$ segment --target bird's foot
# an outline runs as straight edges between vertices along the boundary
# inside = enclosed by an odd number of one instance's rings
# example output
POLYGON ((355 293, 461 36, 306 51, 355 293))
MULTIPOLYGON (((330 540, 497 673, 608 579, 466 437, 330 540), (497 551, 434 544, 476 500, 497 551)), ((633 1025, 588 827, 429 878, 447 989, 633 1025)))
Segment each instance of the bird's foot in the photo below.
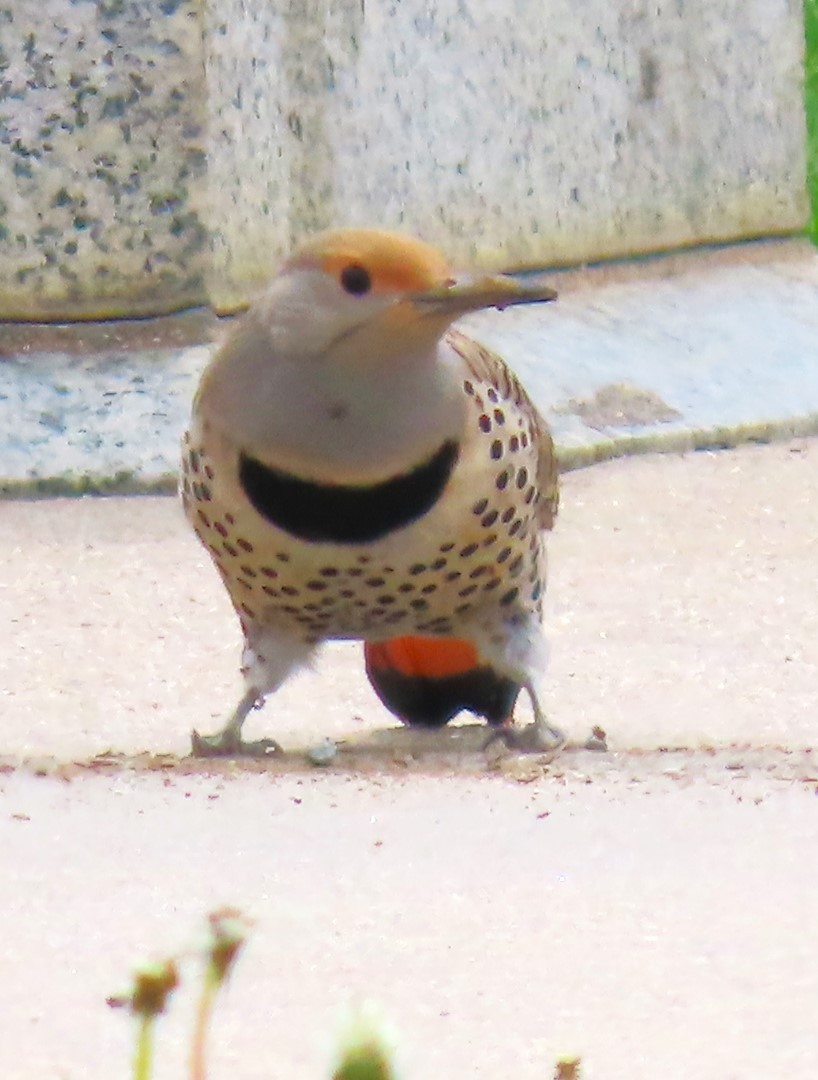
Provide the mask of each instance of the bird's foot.
POLYGON ((522 753, 545 753, 557 751, 565 742, 565 735, 558 729, 547 724, 536 722, 521 728, 508 725, 504 725, 493 732, 484 744, 484 751, 501 744, 511 751, 522 753))
POLYGON ((268 738, 252 741, 244 741, 239 732, 228 727, 214 735, 200 735, 195 729, 191 733, 191 752, 193 757, 245 757, 262 758, 275 756, 284 753, 281 747, 274 739, 268 738))

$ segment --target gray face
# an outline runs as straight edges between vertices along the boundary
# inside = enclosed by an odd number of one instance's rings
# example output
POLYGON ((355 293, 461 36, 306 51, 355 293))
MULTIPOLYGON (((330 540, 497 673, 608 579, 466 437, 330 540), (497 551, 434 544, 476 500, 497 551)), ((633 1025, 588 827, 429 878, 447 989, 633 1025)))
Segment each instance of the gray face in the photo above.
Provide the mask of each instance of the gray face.
POLYGON ((435 326, 410 336, 389 331, 389 321, 377 319, 398 301, 392 297, 337 297, 341 287, 324 275, 300 270, 294 284, 287 278, 277 280, 273 289, 230 335, 204 378, 196 406, 238 446, 264 462, 308 478, 343 483, 367 483, 414 466, 447 439, 456 438, 462 426, 464 407, 460 380, 452 354, 438 342, 435 326), (315 303, 305 321, 302 306, 305 292, 315 303), (304 321, 309 324, 308 336, 304 337, 304 321))

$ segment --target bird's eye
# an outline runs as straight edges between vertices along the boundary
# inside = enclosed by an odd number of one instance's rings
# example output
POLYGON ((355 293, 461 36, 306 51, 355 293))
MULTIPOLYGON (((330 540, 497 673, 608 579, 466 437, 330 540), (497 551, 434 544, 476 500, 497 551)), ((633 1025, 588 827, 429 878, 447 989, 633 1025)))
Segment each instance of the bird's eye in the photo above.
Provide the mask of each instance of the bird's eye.
POLYGON ((366 294, 371 288, 372 284, 370 274, 363 266, 357 264, 353 264, 344 268, 340 276, 342 286, 346 292, 358 296, 366 294))

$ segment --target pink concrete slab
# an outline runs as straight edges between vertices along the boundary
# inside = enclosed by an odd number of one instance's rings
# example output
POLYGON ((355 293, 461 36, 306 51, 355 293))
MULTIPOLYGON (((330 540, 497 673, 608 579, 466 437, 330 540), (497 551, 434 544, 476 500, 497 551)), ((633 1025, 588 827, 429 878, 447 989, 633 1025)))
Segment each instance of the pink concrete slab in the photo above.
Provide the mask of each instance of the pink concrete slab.
MULTIPOLYGON (((316 673, 299 678, 251 722, 294 748, 330 735, 350 741, 326 772, 308 767, 300 755, 249 767, 183 761, 189 727, 216 725, 236 690, 237 630, 215 575, 168 499, 0 504, 0 602, 5 633, 0 661, 0 910, 5 916, 0 965, 0 1076, 14 1080, 107 1080, 128 1075, 131 1047, 128 1017, 107 1010, 105 996, 124 987, 133 964, 195 942, 207 910, 224 903, 240 906, 257 924, 216 1020, 210 1080, 322 1080, 340 1009, 351 1000, 375 998, 398 1031, 406 1077, 543 1078, 559 1052, 579 1053, 585 1080, 812 1080, 818 1073, 818 752, 818 443, 800 443, 719 453, 629 460, 565 476, 563 517, 553 539, 549 622, 555 650, 547 706, 576 744, 557 757, 487 760, 474 727, 423 744, 382 729, 390 722, 363 681, 355 646, 331 649, 316 673), (609 754, 578 749, 594 723, 608 730, 609 754)), ((159 1031, 157 1080, 182 1078, 192 1008, 186 983, 159 1031)))
MULTIPOLYGON (((547 623, 553 648, 546 704, 552 719, 580 744, 595 724, 607 730, 611 748, 697 747, 732 742, 809 746, 818 732, 818 441, 615 462, 564 476, 561 519, 553 536, 547 623)), ((0 755, 80 757, 106 750, 187 752, 189 729, 214 730, 237 700, 239 643, 237 623, 215 572, 171 499, 137 498, 0 503, 0 622, 9 628, 0 656, 0 755)), ((329 646, 316 669, 295 679, 247 723, 248 734, 270 733, 289 748, 379 729, 392 722, 364 681, 359 645, 329 646)))
MULTIPOLYGON (((108 1080, 129 1075, 129 1018, 105 1008, 105 996, 124 987, 133 963, 193 944, 209 908, 226 902, 240 906, 258 922, 216 1017, 210 1080, 322 1080, 339 1012, 350 1000, 375 999, 398 1030, 406 1077, 548 1078, 558 1052, 582 1054, 586 1080, 754 1080, 761 1077, 813 1080, 818 1062, 818 925, 814 916, 818 874, 818 798, 813 784, 780 784, 760 775, 747 799, 746 784, 724 769, 720 777, 680 783, 666 776, 638 785, 469 778, 305 776, 87 778, 68 783, 22 775, 3 780, 0 801, 1 898, 5 929, 0 992, 0 1074, 13 1080, 108 1080)), ((183 1078, 195 968, 188 967, 177 999, 160 1027, 156 1080, 183 1078)))

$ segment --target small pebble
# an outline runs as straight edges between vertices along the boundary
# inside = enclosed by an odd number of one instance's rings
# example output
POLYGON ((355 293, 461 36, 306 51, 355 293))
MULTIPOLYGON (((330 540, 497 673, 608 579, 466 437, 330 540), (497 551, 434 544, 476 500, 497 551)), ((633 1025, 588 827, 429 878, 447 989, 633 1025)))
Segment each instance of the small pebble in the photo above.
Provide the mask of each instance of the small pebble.
POLYGON ((601 752, 607 752, 608 748, 606 732, 601 727, 595 726, 592 730, 591 734, 584 744, 585 749, 601 752))
POLYGON ((331 764, 336 758, 338 754, 338 745, 331 739, 328 738, 319 744, 309 749, 306 756, 310 763, 316 766, 322 767, 331 764))

